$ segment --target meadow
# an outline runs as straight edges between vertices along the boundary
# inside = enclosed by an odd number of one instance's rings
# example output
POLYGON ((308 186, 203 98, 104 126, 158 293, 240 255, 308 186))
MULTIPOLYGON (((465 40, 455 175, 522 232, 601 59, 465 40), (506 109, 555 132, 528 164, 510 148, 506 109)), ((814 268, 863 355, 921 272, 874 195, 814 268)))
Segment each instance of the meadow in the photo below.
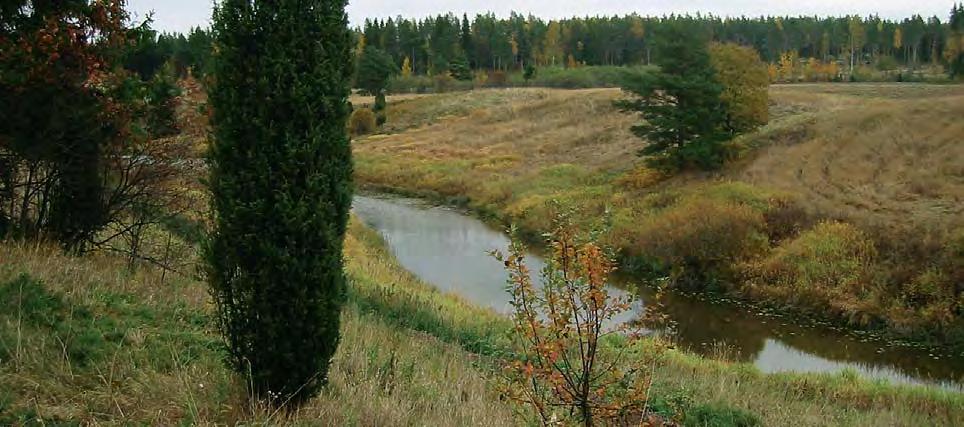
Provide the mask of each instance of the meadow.
POLYGON ((556 90, 543 88, 481 90, 390 100, 388 122, 379 133, 355 141, 356 177, 362 186, 464 205, 499 223, 514 223, 534 236, 547 229, 552 199, 581 210, 587 226, 602 219, 608 224, 607 242, 620 249, 624 267, 652 279, 668 277, 679 288, 725 292, 790 311, 827 318, 852 327, 885 331, 894 336, 940 346, 960 346, 964 341, 961 293, 955 284, 964 282, 964 146, 959 143, 964 131, 964 87, 951 85, 897 84, 802 84, 772 86, 769 124, 730 143, 732 159, 720 173, 691 172, 667 176, 646 168, 636 154, 645 143, 628 131, 639 119, 619 111, 611 104, 623 94, 617 89, 556 90))
MULTIPOLYGON (((501 399, 500 362, 511 357, 507 320, 420 282, 396 263, 377 233, 353 221, 345 249, 350 286, 350 298, 343 313, 342 342, 334 359, 330 385, 322 395, 295 411, 274 410, 244 399, 244 383, 223 365, 224 349, 216 330, 205 284, 193 277, 167 274, 148 264, 131 271, 125 259, 107 253, 79 258, 62 255, 58 249, 41 245, 11 242, 0 244, 0 361, 0 423, 17 425, 86 424, 172 424, 401 425, 518 425, 526 412, 501 399)), ((848 372, 835 375, 763 374, 750 365, 698 358, 653 341, 646 347, 656 355, 650 397, 653 410, 688 425, 755 425, 920 425, 960 425, 964 420, 964 397, 954 392, 870 382, 848 372)))

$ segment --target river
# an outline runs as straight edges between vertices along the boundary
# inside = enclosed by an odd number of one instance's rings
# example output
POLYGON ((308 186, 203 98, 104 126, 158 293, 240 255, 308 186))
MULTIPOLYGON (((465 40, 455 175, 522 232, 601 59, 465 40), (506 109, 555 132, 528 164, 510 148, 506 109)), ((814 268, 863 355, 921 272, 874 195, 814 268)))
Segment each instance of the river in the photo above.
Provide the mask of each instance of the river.
MULTIPOLYGON (((675 326, 673 334, 677 344, 690 351, 708 357, 718 356, 723 348, 729 358, 753 364, 764 372, 832 372, 850 369, 866 377, 894 382, 919 384, 964 391, 964 355, 941 354, 856 336, 827 327, 801 326, 791 319, 766 314, 732 304, 706 302, 685 295, 669 294, 664 302, 664 311, 675 326)), ((357 196, 354 203, 354 213, 367 225, 380 233, 402 266, 442 291, 459 295, 476 304, 504 313, 510 309, 506 283, 507 275, 502 265, 488 254, 493 250, 506 251, 509 241, 505 234, 470 215, 456 209, 428 204, 419 200, 382 196, 357 196)), ((610 292, 619 294, 633 287, 639 297, 637 304, 624 320, 638 315, 653 292, 646 287, 634 287, 615 282, 610 292)), ((539 255, 529 254, 528 260, 531 271, 538 271, 543 264, 539 255)))

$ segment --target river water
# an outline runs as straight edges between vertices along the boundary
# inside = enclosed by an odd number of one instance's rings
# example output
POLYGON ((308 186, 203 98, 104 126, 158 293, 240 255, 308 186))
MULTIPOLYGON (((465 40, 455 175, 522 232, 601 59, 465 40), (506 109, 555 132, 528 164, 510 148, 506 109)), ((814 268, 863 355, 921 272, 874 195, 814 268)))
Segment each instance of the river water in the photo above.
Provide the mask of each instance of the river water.
MULTIPOLYGON (((920 384, 964 391, 964 355, 948 355, 854 336, 829 328, 797 325, 793 320, 760 313, 737 305, 706 302, 685 295, 669 294, 664 301, 664 311, 675 326, 673 333, 678 344, 690 351, 706 356, 716 356, 724 349, 729 358, 755 364, 762 372, 831 372, 850 369, 866 377, 904 383, 920 384)), ((354 203, 354 212, 365 223, 380 233, 402 266, 444 292, 457 294, 476 304, 506 313, 510 308, 506 284, 507 275, 502 265, 488 254, 493 250, 506 251, 509 241, 505 234, 466 213, 446 207, 434 206, 418 200, 376 196, 357 196, 354 203)), ((645 287, 635 287, 639 300, 632 313, 627 313, 626 320, 639 315, 653 292, 645 287)), ((539 255, 529 254, 529 269, 536 272, 544 265, 539 255)), ((619 294, 632 287, 617 282, 610 292, 619 294)))

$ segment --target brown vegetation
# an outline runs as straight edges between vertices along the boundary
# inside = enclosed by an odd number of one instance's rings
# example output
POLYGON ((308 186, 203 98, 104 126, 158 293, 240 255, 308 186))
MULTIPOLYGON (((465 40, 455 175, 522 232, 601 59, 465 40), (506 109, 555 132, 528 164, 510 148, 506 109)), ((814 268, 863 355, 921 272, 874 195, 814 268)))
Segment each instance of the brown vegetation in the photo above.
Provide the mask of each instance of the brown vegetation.
MULTIPOLYGON (((737 285, 735 289, 762 299, 805 306, 802 300, 791 300, 778 284, 762 283, 750 265, 776 259, 804 263, 785 271, 800 271, 817 253, 800 250, 806 231, 825 218, 847 223, 877 248, 858 287, 874 296, 848 291, 844 300, 838 287, 814 279, 806 307, 856 325, 882 327, 907 335, 928 335, 938 343, 949 343, 960 322, 960 266, 964 261, 952 242, 964 223, 964 145, 958 143, 964 131, 964 88, 959 86, 854 84, 772 86, 768 125, 731 143, 735 159, 724 171, 715 174, 691 173, 668 178, 638 165, 639 142, 627 130, 634 120, 611 107, 621 92, 607 89, 564 91, 543 89, 487 90, 410 99, 390 105, 392 131, 355 142, 358 180, 364 185, 456 201, 532 232, 547 230, 550 216, 545 202, 553 198, 581 208, 588 219, 607 213, 614 224, 607 240, 647 268, 676 269, 675 276, 690 263, 716 264, 712 276, 737 285), (691 220, 711 216, 717 226, 694 227, 691 220), (741 230, 746 223, 744 237, 729 235, 730 228, 741 230), (748 276, 755 285, 741 289, 748 276), (704 212, 729 212, 733 215, 709 215, 704 212), (685 244, 690 234, 698 245, 685 244), (801 256, 778 255, 797 251, 801 256), (859 308, 852 301, 865 301, 859 308)), ((708 275, 695 276, 706 285, 708 275)))

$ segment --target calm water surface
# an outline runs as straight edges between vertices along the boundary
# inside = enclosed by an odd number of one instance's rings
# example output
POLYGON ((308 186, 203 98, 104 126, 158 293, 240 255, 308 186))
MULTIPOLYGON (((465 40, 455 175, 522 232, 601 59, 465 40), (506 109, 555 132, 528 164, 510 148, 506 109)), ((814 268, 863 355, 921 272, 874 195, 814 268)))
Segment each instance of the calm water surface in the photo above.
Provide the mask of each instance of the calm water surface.
MULTIPOLYGON (((793 320, 761 315, 748 309, 726 304, 715 304, 672 293, 665 301, 665 311, 675 325, 675 337, 680 345, 695 353, 711 356, 719 352, 720 344, 727 346, 730 357, 746 362, 751 362, 764 372, 829 372, 851 369, 867 377, 899 382, 916 383, 960 390, 964 384, 964 356, 941 354, 869 340, 863 340, 829 328, 796 326, 793 320)), ((501 263, 487 254, 493 250, 506 251, 509 241, 505 234, 465 213, 445 207, 433 206, 417 200, 385 197, 357 196, 354 203, 354 213, 381 234, 402 266, 443 291, 460 295, 474 303, 506 314, 510 308, 506 284, 507 275, 501 263)), ((621 320, 629 320, 645 309, 645 302, 652 292, 644 287, 636 290, 640 300, 634 311, 621 320)), ((538 256, 529 254, 529 269, 537 273, 544 264, 538 256)), ((627 292, 618 284, 610 290, 617 294, 627 292)))

